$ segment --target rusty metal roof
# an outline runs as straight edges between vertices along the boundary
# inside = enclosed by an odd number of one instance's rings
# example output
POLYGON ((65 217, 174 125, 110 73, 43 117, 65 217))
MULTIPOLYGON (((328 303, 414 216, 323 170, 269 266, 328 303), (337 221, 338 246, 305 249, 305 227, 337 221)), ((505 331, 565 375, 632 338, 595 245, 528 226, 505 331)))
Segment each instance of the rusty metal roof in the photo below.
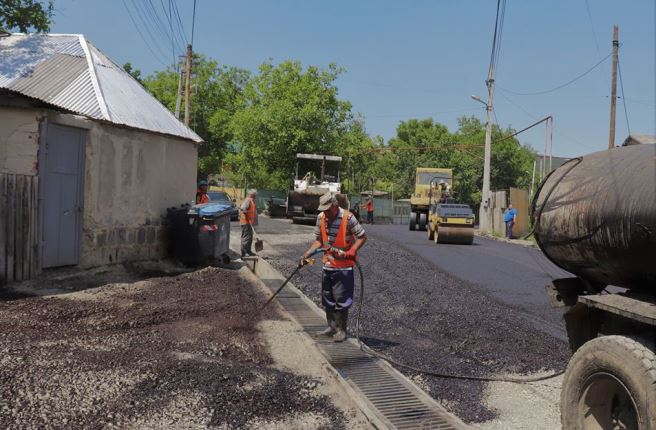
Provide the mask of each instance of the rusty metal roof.
POLYGON ((142 87, 136 80, 89 42, 81 35, 45 34, 13 34, 0 38, 0 87, 40 100, 63 109, 95 119, 160 133, 177 136, 199 142, 203 139, 183 124, 164 106, 142 87))

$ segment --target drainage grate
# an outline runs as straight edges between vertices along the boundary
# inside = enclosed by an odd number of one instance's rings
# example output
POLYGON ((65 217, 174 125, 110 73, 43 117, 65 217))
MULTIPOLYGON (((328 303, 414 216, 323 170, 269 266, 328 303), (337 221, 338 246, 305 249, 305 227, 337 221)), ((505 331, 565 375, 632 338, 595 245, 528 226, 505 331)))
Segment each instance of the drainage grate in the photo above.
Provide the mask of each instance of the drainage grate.
MULTIPOLYGON (((318 308, 299 292, 292 287, 279 295, 277 299, 284 309, 292 315, 315 340, 321 352, 335 369, 364 400, 369 408, 383 424, 392 429, 418 429, 427 430, 431 429, 448 430, 465 428, 464 424, 445 410, 435 401, 403 377, 386 363, 361 351, 356 342, 335 343, 327 339, 316 337, 316 333, 324 328, 325 321, 318 308)), ((268 276, 260 276, 265 284, 274 291, 280 284, 280 279, 272 279, 268 276)), ((269 262, 261 261, 257 266, 268 266, 269 262)), ((272 275, 274 269, 266 267, 268 275, 272 275)), ((259 272, 264 269, 258 267, 255 271, 259 272)))

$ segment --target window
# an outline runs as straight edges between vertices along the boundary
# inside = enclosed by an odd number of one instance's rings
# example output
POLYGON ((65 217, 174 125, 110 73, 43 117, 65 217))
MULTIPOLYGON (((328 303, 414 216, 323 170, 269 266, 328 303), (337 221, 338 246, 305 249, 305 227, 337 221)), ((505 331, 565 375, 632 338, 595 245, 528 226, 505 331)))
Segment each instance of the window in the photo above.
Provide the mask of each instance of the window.
POLYGON ((451 175, 446 172, 417 172, 417 178, 416 183, 419 185, 430 185, 431 180, 435 179, 435 183, 439 183, 440 178, 441 179, 451 184, 451 175))

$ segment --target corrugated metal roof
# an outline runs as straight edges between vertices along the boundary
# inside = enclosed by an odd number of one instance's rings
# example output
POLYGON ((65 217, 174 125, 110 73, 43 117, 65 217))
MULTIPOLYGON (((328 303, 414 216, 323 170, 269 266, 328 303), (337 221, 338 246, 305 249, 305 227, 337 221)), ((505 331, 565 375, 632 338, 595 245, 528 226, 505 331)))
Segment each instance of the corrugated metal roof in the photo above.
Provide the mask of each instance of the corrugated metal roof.
POLYGON ((0 39, 0 88, 5 88, 91 118, 151 131, 177 136, 198 142, 203 141, 200 137, 174 117, 172 113, 151 95, 125 71, 80 35, 32 34, 13 34, 0 39))

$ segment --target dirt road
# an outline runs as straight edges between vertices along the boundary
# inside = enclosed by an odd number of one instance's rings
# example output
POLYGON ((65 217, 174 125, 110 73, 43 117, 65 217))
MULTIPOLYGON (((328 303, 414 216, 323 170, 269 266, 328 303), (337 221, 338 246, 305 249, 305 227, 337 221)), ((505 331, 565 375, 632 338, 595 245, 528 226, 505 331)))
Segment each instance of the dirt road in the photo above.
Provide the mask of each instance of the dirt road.
POLYGON ((0 306, 0 428, 253 428, 322 428, 326 429, 367 428, 366 422, 346 406, 346 401, 333 402, 338 390, 330 387, 330 378, 321 373, 321 362, 312 367, 280 364, 279 358, 294 359, 294 353, 280 354, 280 348, 309 356, 302 343, 292 337, 294 329, 271 307, 260 317, 255 312, 265 297, 244 271, 208 268, 181 276, 156 278, 134 283, 111 284, 89 290, 47 297, 23 297, 5 294, 0 306), (267 327, 276 333, 274 344, 267 344, 257 329, 267 331, 267 327))
MULTIPOLYGON (((569 357, 567 345, 560 339, 535 329, 521 311, 497 300, 480 287, 452 276, 430 262, 379 235, 372 235, 358 257, 363 267, 366 285, 361 338, 369 345, 402 363, 443 373, 478 376, 543 374, 564 369, 569 357)), ((413 378, 428 392, 459 417, 469 423, 490 423, 490 428, 550 428, 558 428, 557 398, 558 379, 530 386, 495 384, 432 377, 399 367, 401 371, 413 378), (529 421, 506 416, 514 411, 537 420, 529 421), (503 423, 512 419, 523 425, 503 427, 503 423)), ((286 220, 262 219, 258 231, 271 248, 266 258, 283 273, 291 273, 299 257, 312 240, 311 227, 290 225, 286 220)), ((320 264, 301 272, 293 282, 316 302, 320 300, 320 264)), ((471 271, 476 270, 476 261, 470 261, 471 271)), ((350 319, 350 329, 354 329, 355 318, 350 319)), ((350 315, 356 316, 357 306, 350 315)))

